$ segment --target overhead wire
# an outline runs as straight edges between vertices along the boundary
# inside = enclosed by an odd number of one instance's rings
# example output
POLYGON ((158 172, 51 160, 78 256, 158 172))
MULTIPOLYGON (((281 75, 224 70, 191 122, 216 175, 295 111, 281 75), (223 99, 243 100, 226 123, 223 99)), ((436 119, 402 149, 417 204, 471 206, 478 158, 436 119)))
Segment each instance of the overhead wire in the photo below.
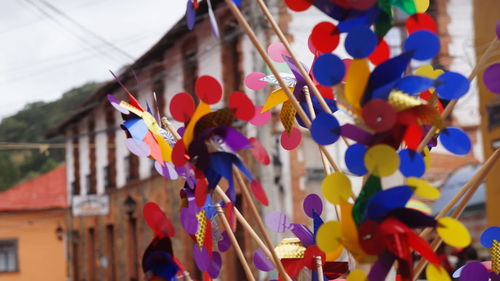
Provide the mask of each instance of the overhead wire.
MULTIPOLYGON (((105 57, 113 60, 119 62, 123 62, 99 49, 93 47, 93 44, 88 41, 87 38, 85 38, 69 29, 68 28, 65 24, 56 18, 40 6, 36 4, 33 0, 25 0, 25 2, 42 14, 48 18, 54 23, 67 33, 74 37, 83 43, 87 45, 99 54, 105 57)), ((114 52, 111 54, 115 54, 114 52)))
MULTIPOLYGON (((20 68, 17 72, 18 73, 14 72, 14 77, 9 78, 7 82, 10 84, 14 83, 37 76, 41 75, 45 75, 54 71, 56 71, 62 68, 74 66, 74 63, 77 62, 89 59, 94 57, 94 54, 90 53, 84 53, 80 54, 74 53, 59 57, 54 57, 55 61, 47 61, 45 65, 36 65, 30 66, 26 65, 24 68, 20 68)), ((152 36, 141 36, 141 37, 132 39, 128 39, 122 42, 129 42, 129 46, 135 45, 145 40, 150 38, 152 36)), ((8 83, 4 83, 0 83, 0 86, 6 84, 8 83)))
POLYGON ((125 57, 131 60, 132 60, 136 59, 130 54, 123 49, 118 47, 112 43, 107 40, 103 37, 92 30, 88 28, 71 17, 63 11, 56 7, 52 4, 45 0, 39 0, 39 1, 54 12, 58 14, 81 29, 87 33, 116 51, 121 54, 125 57))
MULTIPOLYGON (((0 36, 25 28, 38 23, 42 21, 49 19, 43 16, 42 17, 28 21, 26 23, 15 26, 9 26, 5 29, 4 30, 0 30, 0 36)), ((80 10, 86 8, 92 7, 96 5, 104 3, 111 0, 95 0, 97 1, 92 1, 78 5, 69 9, 70 11, 78 9, 80 10)), ((23 2, 21 1, 14 1, 18 3, 23 2)))
MULTIPOLYGON (((76 56, 83 53, 87 53, 93 49, 85 46, 77 51, 68 52, 54 56, 49 57, 39 60, 33 62, 28 64, 24 64, 14 65, 13 67, 5 69, 2 71, 9 73, 21 71, 40 65, 64 58, 76 56)), ((138 40, 143 40, 147 38, 148 39, 154 35, 160 32, 159 29, 158 31, 142 32, 140 34, 136 34, 132 36, 128 36, 114 39, 115 44, 135 43, 138 40)), ((100 43, 102 44, 95 44, 93 47, 101 49, 107 45, 100 43)))

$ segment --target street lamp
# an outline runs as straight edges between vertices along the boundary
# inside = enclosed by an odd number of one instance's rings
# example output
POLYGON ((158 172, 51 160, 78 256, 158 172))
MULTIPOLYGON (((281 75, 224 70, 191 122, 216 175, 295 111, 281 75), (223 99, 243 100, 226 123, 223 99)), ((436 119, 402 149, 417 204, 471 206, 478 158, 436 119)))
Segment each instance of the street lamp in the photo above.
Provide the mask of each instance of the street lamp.
POLYGON ((137 204, 137 203, 129 194, 123 203, 125 210, 125 211, 129 217, 132 217, 136 210, 137 204))
POLYGON ((59 241, 63 240, 64 230, 61 225, 58 225, 58 226, 55 231, 56 236, 59 241))

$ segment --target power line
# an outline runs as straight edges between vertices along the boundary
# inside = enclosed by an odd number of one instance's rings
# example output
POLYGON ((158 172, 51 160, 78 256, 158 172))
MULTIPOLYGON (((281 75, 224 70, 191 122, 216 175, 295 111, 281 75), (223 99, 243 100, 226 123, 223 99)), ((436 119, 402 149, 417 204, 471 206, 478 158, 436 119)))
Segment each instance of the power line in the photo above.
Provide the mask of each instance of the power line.
MULTIPOLYGON (((3 70, 3 71, 8 73, 21 71, 43 64, 69 57, 74 57, 83 53, 81 52, 87 52, 92 50, 92 48, 87 47, 75 52, 69 52, 45 58, 32 63, 20 65, 21 64, 15 65, 11 68, 3 70)), ((115 42, 120 44, 125 43, 130 44, 128 43, 134 44, 143 40, 151 38, 155 34, 159 33, 161 31, 151 31, 149 32, 142 32, 133 36, 122 37, 118 39, 114 39, 115 42)), ((105 47, 105 44, 97 44, 93 47, 100 48, 105 47)))
MULTIPOLYGON (((2 85, 14 83, 40 75, 44 75, 46 74, 60 69, 66 67, 74 66, 73 63, 86 60, 95 56, 92 54, 87 54, 79 52, 77 53, 68 54, 61 56, 52 58, 53 61, 45 61, 49 64, 43 65, 25 65, 24 68, 19 68, 14 74, 20 73, 9 79, 7 83, 0 83, 0 87, 2 85)), ((132 42, 127 45, 131 46, 141 42, 145 39, 150 39, 148 38, 152 36, 143 36, 130 39, 128 39, 122 42, 132 42)), ((88 47, 86 50, 90 50, 88 47)))
POLYGON ((48 18, 66 32, 73 36, 93 49, 98 53, 103 56, 114 60, 118 62, 122 62, 120 61, 119 61, 115 58, 103 52, 99 49, 93 47, 93 44, 89 42, 84 38, 76 33, 75 33, 67 28, 66 25, 54 17, 49 13, 45 10, 33 2, 33 0, 25 0, 29 5, 48 18))
POLYGON ((134 60, 134 57, 128 53, 124 50, 118 47, 101 36, 88 28, 81 24, 77 21, 47 1, 45 0, 39 0, 40 2, 56 13, 60 15, 75 25, 103 43, 114 49, 129 59, 134 60))
MULTIPOLYGON (((38 22, 48 19, 43 17, 42 17, 40 18, 34 19, 27 22, 26 23, 14 26, 8 27, 5 29, 0 31, 0 36, 9 33, 13 32, 17 30, 25 28, 38 23, 38 22)), ((71 8, 70 10, 81 9, 92 7, 96 5, 104 3, 110 0, 98 0, 96 1, 91 1, 71 8)))

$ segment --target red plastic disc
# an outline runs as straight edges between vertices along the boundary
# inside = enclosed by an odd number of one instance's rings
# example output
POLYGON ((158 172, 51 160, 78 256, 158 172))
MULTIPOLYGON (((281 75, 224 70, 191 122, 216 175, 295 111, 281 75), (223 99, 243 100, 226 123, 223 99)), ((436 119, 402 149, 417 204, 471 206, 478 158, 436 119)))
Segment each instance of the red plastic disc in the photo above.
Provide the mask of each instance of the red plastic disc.
POLYGON ((205 75, 198 78, 195 83, 195 91, 198 97, 204 102, 208 104, 214 104, 220 101, 222 96, 222 87, 218 81, 214 78, 207 75, 205 75))
POLYGON ((310 36, 311 42, 317 51, 324 53, 329 53, 336 49, 339 43, 339 31, 336 26, 332 23, 328 22, 319 22, 313 29, 310 36))
POLYGON ((312 1, 304 0, 285 0, 286 5, 292 10, 298 12, 307 10, 312 4, 312 1))
POLYGON ((183 166, 187 161, 187 158, 185 146, 182 140, 178 141, 177 141, 173 147, 172 152, 172 160, 173 164, 177 167, 183 166))
POLYGON ((418 13, 409 17, 406 22, 406 28, 409 34, 413 33, 413 32, 421 30, 425 30, 430 31, 436 34, 437 32, 437 27, 435 22, 433 18, 429 15, 425 13, 418 13))
POLYGON ((187 122, 191 117, 195 110, 195 104, 194 100, 190 94, 182 92, 175 95, 170 102, 169 108, 172 116, 174 120, 181 122, 187 122))
POLYGON ((229 100, 229 108, 233 110, 234 113, 237 118, 244 121, 248 121, 252 119, 254 117, 255 113, 255 107, 253 103, 244 93, 240 92, 235 92, 230 95, 229 100))
POLYGON ((374 65, 378 65, 383 62, 390 58, 390 48, 386 41, 383 39, 381 39, 378 44, 375 50, 370 54, 369 59, 374 65))
POLYGON ((378 225, 376 221, 369 220, 360 225, 359 230, 359 241, 360 245, 364 251, 368 254, 373 255, 379 255, 384 251, 385 247, 383 240, 378 230, 378 225))
POLYGON ((363 107, 362 112, 362 116, 367 126, 376 131, 377 132, 384 132, 390 130, 395 125, 397 115, 395 111, 391 105, 385 101, 381 99, 374 99, 366 103, 363 107))

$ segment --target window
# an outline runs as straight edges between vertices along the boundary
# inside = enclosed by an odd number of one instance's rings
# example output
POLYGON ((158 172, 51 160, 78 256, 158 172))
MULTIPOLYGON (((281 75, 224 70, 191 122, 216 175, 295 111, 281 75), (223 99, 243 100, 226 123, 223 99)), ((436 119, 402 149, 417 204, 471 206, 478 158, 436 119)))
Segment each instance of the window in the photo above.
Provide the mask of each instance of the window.
POLYGON ((225 26, 223 30, 223 35, 221 39, 222 47, 222 57, 224 90, 224 100, 226 103, 231 93, 235 91, 243 91, 243 80, 242 59, 240 39, 241 39, 241 31, 238 25, 235 21, 229 21, 225 26))
POLYGON ((17 240, 0 240, 0 272, 14 272, 18 271, 18 267, 17 246, 17 240))
POLYGON ((91 194, 92 192, 92 186, 91 175, 89 174, 88 173, 85 177, 85 183, 86 191, 85 189, 86 194, 91 194))
POLYGON ((103 176, 104 186, 106 190, 110 187, 109 180, 109 165, 108 165, 104 167, 103 168, 103 176))
POLYGON ((88 276, 87 276, 89 281, 95 281, 96 279, 96 258, 95 251, 96 253, 95 242, 95 232, 93 228, 89 228, 88 231, 87 243, 88 243, 87 249, 88 253, 87 258, 87 270, 88 276))
POLYGON ((130 217, 128 219, 128 255, 129 281, 138 281, 139 272, 138 253, 137 245, 138 241, 137 232, 137 222, 136 218, 130 217))
POLYGON ((307 182, 320 182, 324 179, 325 175, 324 169, 322 168, 307 168, 306 171, 306 178, 307 182))
POLYGON ((124 157, 124 169, 126 177, 126 180, 129 181, 130 179, 130 155, 128 155, 124 157))
POLYGON ((107 276, 109 281, 115 281, 116 279, 115 257, 115 251, 114 253, 115 248, 114 235, 114 225, 110 224, 106 226, 106 238, 107 242, 106 245, 107 245, 106 250, 106 257, 108 261, 107 270, 107 276))
POLYGON ((79 239, 80 237, 78 231, 74 230, 72 232, 72 257, 71 262, 72 260, 73 279, 71 280, 79 281, 80 279, 80 266, 79 262, 80 262, 79 256, 80 252, 79 245, 79 239))
POLYGON ((198 61, 197 52, 198 54, 197 45, 197 41, 195 37, 193 37, 186 40, 183 45, 182 57, 183 77, 183 82, 184 90, 188 93, 192 95, 195 101, 198 101, 198 98, 194 91, 195 86, 195 82, 198 76, 198 61))

